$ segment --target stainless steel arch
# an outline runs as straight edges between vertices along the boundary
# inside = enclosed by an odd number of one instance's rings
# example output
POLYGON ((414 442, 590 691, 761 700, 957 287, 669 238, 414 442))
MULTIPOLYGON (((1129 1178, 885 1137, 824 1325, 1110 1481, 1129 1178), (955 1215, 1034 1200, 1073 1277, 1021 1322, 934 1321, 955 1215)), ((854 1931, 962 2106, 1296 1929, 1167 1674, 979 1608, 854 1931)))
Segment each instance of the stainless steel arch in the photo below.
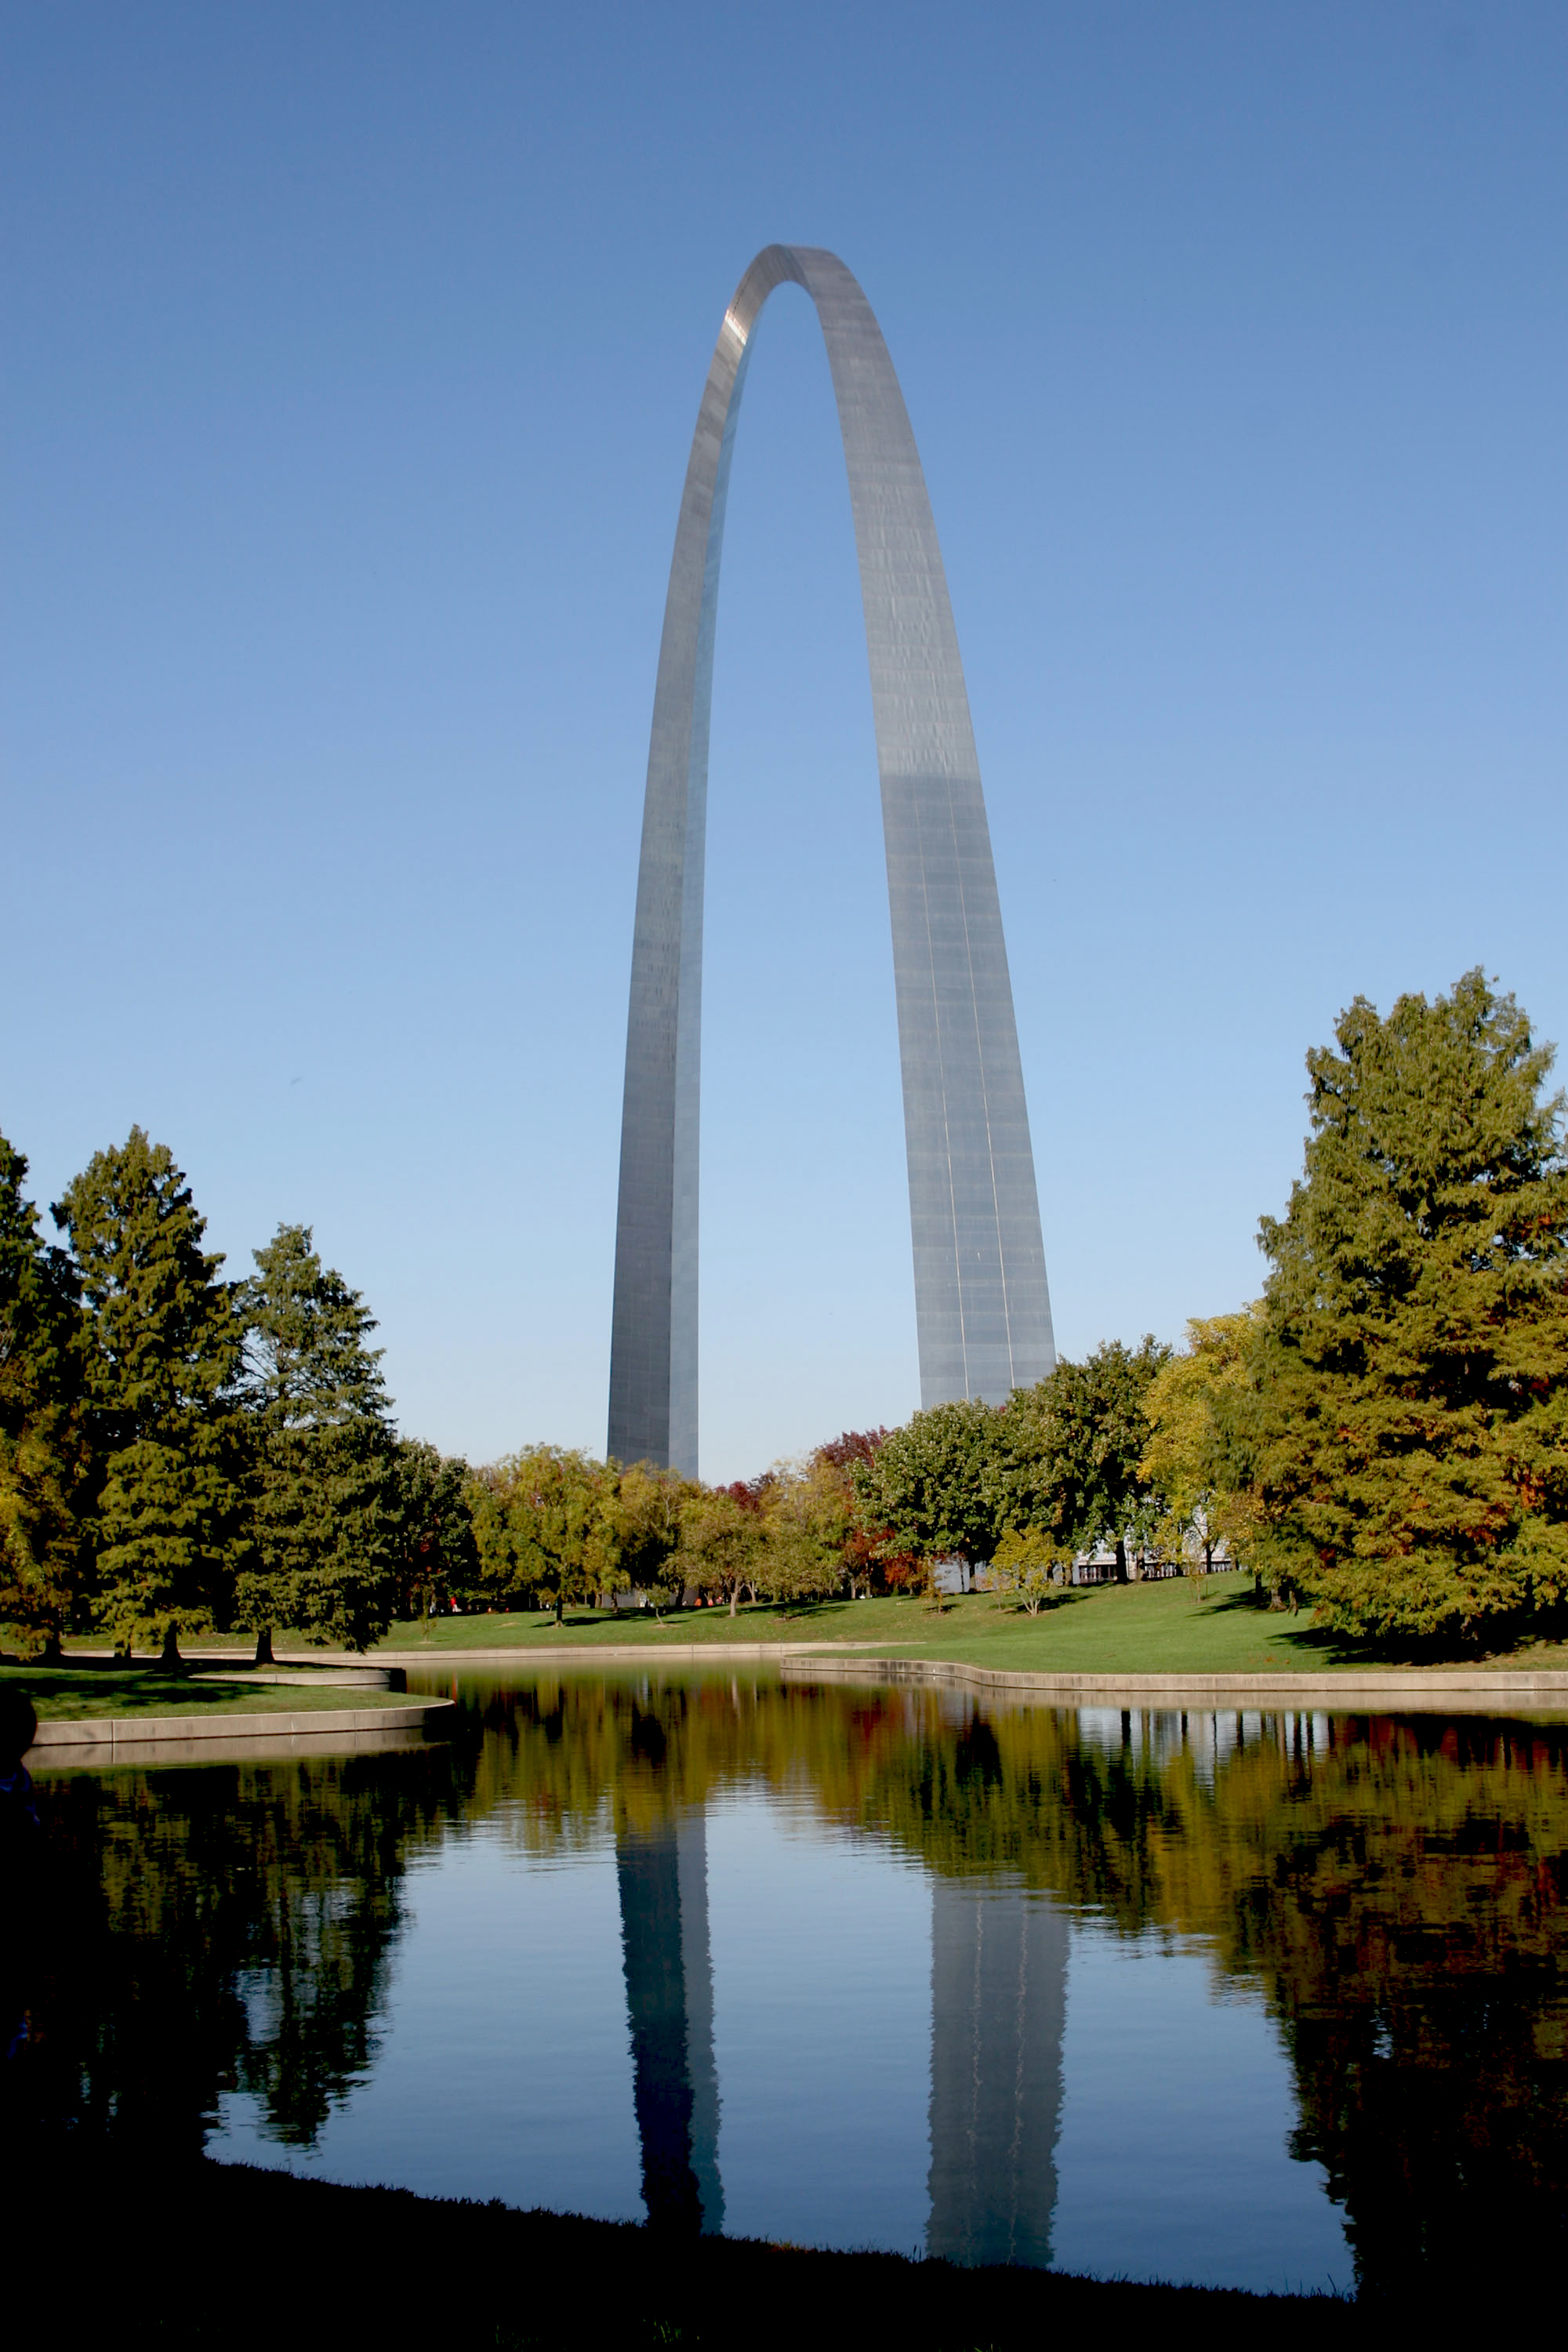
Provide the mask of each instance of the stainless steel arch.
POLYGON ((1031 1143, 992 853, 960 654, 924 477, 894 370, 869 303, 847 267, 825 249, 770 246, 750 266, 725 315, 704 391, 685 483, 664 621, 649 754, 635 928, 624 1100, 610 1385, 608 1451, 621 1461, 647 1460, 696 1475, 698 1426, 698 1171, 702 908, 711 676, 726 492, 751 332, 766 298, 784 282, 800 284, 816 304, 829 359, 849 480, 866 624, 883 809, 904 1101, 922 1404, 973 1396, 996 1401, 1051 1370, 1055 1355, 1031 1143))

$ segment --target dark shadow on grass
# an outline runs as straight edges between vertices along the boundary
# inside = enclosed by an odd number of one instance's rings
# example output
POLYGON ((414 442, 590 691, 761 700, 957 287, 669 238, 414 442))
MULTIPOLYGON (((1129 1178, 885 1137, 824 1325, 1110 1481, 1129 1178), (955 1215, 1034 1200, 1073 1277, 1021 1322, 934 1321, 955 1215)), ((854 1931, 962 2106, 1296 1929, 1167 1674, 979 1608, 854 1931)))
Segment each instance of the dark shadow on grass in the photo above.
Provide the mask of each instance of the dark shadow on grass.
POLYGON ((72 1706, 96 1712, 107 1699, 132 1711, 156 1712, 174 1702, 182 1714, 232 1702, 235 1693, 233 1682, 192 1682, 192 1675, 212 1669, 186 1664, 171 1668, 150 1665, 127 1668, 110 1660, 74 1660, 61 1665, 6 1663, 0 1665, 0 1681, 24 1687, 47 1719, 68 1717, 72 1706))

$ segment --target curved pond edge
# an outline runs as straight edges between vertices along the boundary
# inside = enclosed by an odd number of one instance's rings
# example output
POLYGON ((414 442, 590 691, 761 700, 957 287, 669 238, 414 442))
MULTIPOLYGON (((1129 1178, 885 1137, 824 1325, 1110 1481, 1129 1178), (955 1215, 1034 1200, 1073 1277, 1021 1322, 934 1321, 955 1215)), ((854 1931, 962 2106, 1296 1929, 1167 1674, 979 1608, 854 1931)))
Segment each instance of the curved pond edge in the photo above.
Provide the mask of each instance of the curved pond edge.
POLYGON ((1179 1705, 1183 1699, 1310 1700, 1350 1706, 1429 1706, 1441 1711, 1458 1700, 1568 1707, 1568 1669, 1459 1668, 1185 1673, 1102 1673, 986 1668, 955 1661, 867 1655, 886 1644, 774 1643, 550 1645, 524 1652, 510 1647, 407 1654, 406 1669, 427 1675, 478 1667, 527 1671, 536 1664, 590 1667, 599 1664, 712 1664, 773 1662, 786 1679, 917 1684, 962 1683, 974 1687, 1035 1693, 1053 1699, 1098 1701, 1121 1697, 1179 1705))
POLYGON ((176 1748, 226 1753, 243 1746, 249 1756, 261 1748, 276 1753, 339 1752, 345 1742, 375 1746, 384 1735, 397 1735, 397 1744, 406 1744, 407 1737, 442 1736, 447 1727, 438 1720, 458 1711, 451 1699, 432 1699, 390 1707, 194 1716, 99 1717, 40 1722, 27 1760, 42 1764, 136 1760, 176 1748))
POLYGON ((1170 1706, 1187 1702, 1209 1704, 1310 1701, 1321 1710, 1386 1708, 1470 1711, 1479 1700, 1492 1709, 1555 1707, 1568 1710, 1568 1672, 1558 1670, 1419 1670, 1178 1674, 1047 1673, 989 1668, 929 1659, 795 1657, 780 1658, 781 1675, 787 1680, 965 1686, 1031 1695, 1051 1702, 1110 1701, 1170 1706))

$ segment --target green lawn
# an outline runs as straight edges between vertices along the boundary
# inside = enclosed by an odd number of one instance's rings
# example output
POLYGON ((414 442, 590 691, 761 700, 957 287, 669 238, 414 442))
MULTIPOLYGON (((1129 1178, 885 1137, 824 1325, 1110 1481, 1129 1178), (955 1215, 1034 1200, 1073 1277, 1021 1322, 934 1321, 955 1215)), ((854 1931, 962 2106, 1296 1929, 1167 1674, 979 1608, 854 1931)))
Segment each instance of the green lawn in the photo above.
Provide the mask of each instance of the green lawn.
MULTIPOLYGON (((657 1622, 647 1614, 569 1611, 563 1627, 543 1612, 451 1617, 394 1627, 377 1653, 412 1660, 462 1649, 504 1649, 522 1658, 534 1649, 633 1644, 652 1651, 729 1643, 831 1643, 869 1646, 868 1654, 921 1655, 1006 1669, 1095 1673, 1299 1671, 1416 1664, 1407 1650, 1393 1647, 1376 1654, 1311 1626, 1306 1612, 1296 1617, 1255 1607, 1248 1576, 1205 1578, 1196 1596, 1186 1580, 1068 1589, 1035 1620, 985 1593, 953 1598, 939 1612, 912 1598, 828 1602, 786 1609, 769 1605, 681 1612, 657 1622)), ((1486 1659, 1489 1664, 1568 1667, 1568 1643, 1534 1643, 1526 1650, 1486 1659)))
POLYGON ((409 1704, 402 1695, 364 1688, 209 1682, 151 1667, 120 1668, 70 1663, 61 1667, 0 1665, 0 1682, 24 1687, 40 1721, 136 1717, 308 1712, 409 1704))
MULTIPOLYGON (((504 1652, 523 1662, 532 1651, 628 1645, 651 1653, 728 1644, 832 1643, 856 1646, 867 1654, 921 1655, 1011 1670, 1113 1673, 1247 1672, 1453 1664, 1568 1668, 1568 1643, 1539 1642, 1480 1659, 1416 1657, 1406 1645, 1373 1650, 1312 1627, 1309 1617, 1258 1609, 1249 1577, 1205 1578, 1196 1592, 1185 1580, 1067 1589, 1035 1620, 987 1593, 953 1597, 939 1611, 914 1598, 744 1607, 732 1617, 721 1607, 681 1611, 656 1620, 650 1612, 569 1610, 563 1626, 549 1612, 476 1613, 395 1625, 372 1655, 410 1664, 471 1649, 504 1652)), ((376 1692, 322 1692, 263 1685, 233 1698, 161 1675, 152 1663, 117 1676, 136 1696, 124 1705, 100 1697, 108 1660, 99 1668, 77 1663, 45 1676, 51 1694, 75 1675, 86 1688, 82 1706, 49 1705, 54 1714, 117 1712, 180 1706, 280 1708, 378 1703, 376 1692)), ((252 1636, 204 1636, 194 1647, 232 1650, 237 1666, 251 1655, 252 1636)), ((302 1637, 280 1630, 273 1639, 279 1654, 309 1651, 302 1637)))

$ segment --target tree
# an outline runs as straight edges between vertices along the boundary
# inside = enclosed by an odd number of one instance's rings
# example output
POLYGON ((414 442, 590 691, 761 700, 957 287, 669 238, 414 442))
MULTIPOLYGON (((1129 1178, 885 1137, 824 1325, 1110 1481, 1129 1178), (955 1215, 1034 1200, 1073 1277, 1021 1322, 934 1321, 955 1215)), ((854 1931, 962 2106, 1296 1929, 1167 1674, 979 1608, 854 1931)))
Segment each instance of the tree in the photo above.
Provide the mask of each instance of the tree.
POLYGON ((993 1571, 998 1591, 1012 1597, 1033 1618, 1050 1597, 1055 1572, 1061 1556, 1061 1549, 1042 1528, 1033 1528, 1022 1530, 1010 1528, 1004 1533, 994 1558, 993 1571))
POLYGON ((400 1440, 395 1448, 398 1528, 397 1603, 401 1614, 426 1615, 439 1601, 472 1591, 478 1577, 478 1559, 469 1499, 472 1475, 463 1459, 445 1456, 426 1441, 400 1440))
POLYGON ((1215 1549, 1223 1541, 1232 1559, 1243 1563, 1252 1557, 1258 1506, 1235 1409, 1246 1400, 1261 1309, 1254 1306, 1235 1314, 1188 1320, 1186 1352, 1171 1356, 1150 1385, 1145 1409, 1151 1433, 1140 1463, 1140 1475, 1163 1497, 1167 1514, 1155 1528, 1156 1540, 1172 1555, 1212 1570, 1215 1549))
POLYGON ((996 1472, 1001 1458, 1003 1413, 978 1399, 946 1403, 915 1414, 908 1424, 887 1434, 870 1460, 857 1461, 852 1471, 856 1491, 866 1517, 890 1531, 886 1540, 890 1549, 914 1554, 929 1570, 938 1559, 957 1555, 977 1564, 990 1561, 1001 1531, 996 1507, 996 1472))
POLYGON ((125 1146, 98 1153, 52 1211, 68 1235, 93 1324, 87 1384, 105 1450, 104 1477, 93 1523, 100 1620, 124 1649, 163 1629, 166 1654, 174 1651, 178 1633, 204 1629, 226 1608, 246 1530, 234 1398, 243 1332, 231 1286, 216 1279, 223 1258, 202 1249, 205 1223, 169 1150, 133 1127, 125 1146))
POLYGON ((612 1592, 621 1584, 649 1598, 656 1610, 679 1596, 679 1576, 676 1557, 680 1537, 681 1512, 688 1487, 677 1473, 639 1463, 617 1473, 611 1464, 612 1487, 604 1510, 616 1562, 610 1580, 612 1592))
POLYGON ((777 1464, 760 1494, 765 1541, 758 1575, 767 1597, 789 1602, 823 1599, 839 1591, 846 1576, 846 1549, 855 1525, 853 1483, 818 1451, 802 1463, 777 1464))
POLYGON ((1102 1541, 1114 1546, 1117 1581, 1128 1581, 1128 1543, 1143 1550, 1162 1513, 1161 1500, 1139 1468, 1151 1435, 1146 1406, 1152 1382, 1172 1351, 1148 1335, 1134 1350, 1120 1341, 1105 1342, 1080 1364, 1065 1360, 1034 1389, 1015 1392, 1007 1414, 1007 1455, 997 1482, 1007 1524, 1043 1526, 1070 1549, 1090 1549, 1102 1541))
POLYGON ((584 1601, 616 1573, 613 1512, 615 1471, 576 1451, 540 1444, 478 1473, 471 1491, 474 1529, 483 1587, 497 1599, 515 1600, 531 1594, 551 1601, 561 1623, 567 1600, 584 1601))
POLYGON ((684 1583, 727 1604, 733 1618, 742 1591, 753 1582, 766 1539, 766 1528, 754 1500, 742 1498, 733 1489, 698 1490, 689 1495, 682 1505, 679 1545, 674 1559, 684 1583))
POLYGON ((1563 1096, 1542 1093, 1553 1059, 1511 996, 1497 994, 1478 968, 1444 997, 1400 996, 1386 1020, 1359 997, 1335 1024, 1337 1045, 1309 1054, 1310 1126, 1303 1171, 1283 1220, 1263 1219, 1260 1243, 1270 1263, 1242 1438, 1254 1447, 1263 1517, 1256 1546, 1265 1570, 1315 1598, 1319 1620, 1354 1633, 1452 1637, 1561 1601, 1568 1590, 1568 1165, 1563 1148, 1563 1096))
POLYGON ((37 1208, 21 1194, 27 1161, 0 1135, 0 1622, 43 1636, 46 1658, 58 1657, 61 1636, 89 1582, 91 1557, 86 1525, 90 1498, 92 1458, 85 1384, 87 1331, 75 1270, 64 1250, 41 1242, 37 1208))
POLYGON ((900 1585, 917 1580, 921 1571, 915 1554, 900 1549, 894 1530, 874 1519, 856 1483, 856 1465, 871 1463, 889 1433, 884 1425, 867 1430, 847 1432, 816 1448, 812 1462, 826 1488, 831 1486, 840 1494, 848 1522, 843 1544, 843 1566, 851 1601, 863 1591, 868 1599, 879 1580, 884 1585, 900 1585))
POLYGON ((271 1628, 282 1622, 323 1640, 363 1650, 389 1623, 399 1555, 402 1494, 398 1456, 378 1349, 366 1344, 376 1325, 363 1298, 335 1270, 323 1267, 308 1226, 280 1224, 271 1243, 253 1254, 257 1271, 241 1291, 247 1329, 245 1392, 255 1431, 256 1562, 238 1579, 237 1620, 258 1633, 258 1661, 271 1656, 271 1628))

